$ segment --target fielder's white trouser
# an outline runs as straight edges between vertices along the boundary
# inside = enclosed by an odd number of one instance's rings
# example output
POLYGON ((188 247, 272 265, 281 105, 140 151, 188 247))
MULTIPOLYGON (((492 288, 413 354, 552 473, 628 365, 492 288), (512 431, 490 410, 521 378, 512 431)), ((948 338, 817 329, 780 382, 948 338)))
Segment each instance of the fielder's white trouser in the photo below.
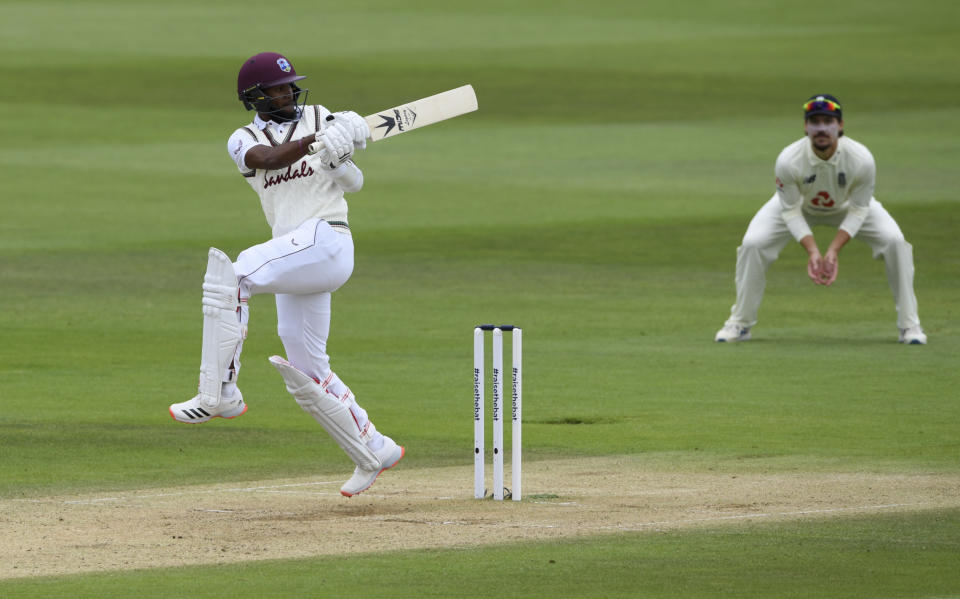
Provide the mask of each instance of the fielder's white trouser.
MULTIPOLYGON (((326 348, 331 318, 331 294, 348 281, 354 267, 354 249, 351 235, 337 231, 324 220, 314 218, 306 221, 292 232, 242 251, 233 266, 238 278, 242 323, 249 318, 247 303, 251 296, 268 293, 275 294, 278 320, 278 333, 284 346, 288 361, 299 370, 321 382, 336 395, 341 397, 350 391, 331 370, 326 348)), ((367 412, 351 400, 351 409, 361 430, 368 424, 367 412)), ((242 342, 234 358, 234 372, 239 371, 242 342)), ((229 380, 229 373, 225 373, 224 381, 229 380)))
MULTIPOLYGON (((793 237, 782 218, 779 200, 775 194, 754 216, 737 251, 736 276, 736 302, 731 309, 731 315, 727 322, 749 327, 755 324, 765 288, 767 269, 793 237)), ((868 214, 855 238, 867 243, 872 247, 874 259, 883 256, 887 277, 895 301, 898 327, 902 329, 919 325, 918 308, 913 286, 914 270, 912 247, 905 239, 898 225, 878 201, 871 199, 868 214)), ((822 216, 803 214, 810 226, 824 225, 838 228, 846 213, 822 216)))

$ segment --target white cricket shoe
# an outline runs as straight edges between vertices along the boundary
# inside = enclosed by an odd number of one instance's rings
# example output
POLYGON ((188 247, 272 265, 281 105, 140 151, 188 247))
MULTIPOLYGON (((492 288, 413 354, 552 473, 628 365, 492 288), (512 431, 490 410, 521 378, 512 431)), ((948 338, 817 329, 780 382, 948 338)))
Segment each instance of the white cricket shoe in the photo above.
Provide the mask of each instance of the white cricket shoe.
POLYGON ((750 327, 745 327, 735 323, 726 323, 717 333, 715 336, 715 342, 733 342, 746 341, 751 338, 750 327))
POLYGON ((364 470, 358 466, 355 470, 353 476, 341 487, 341 494, 347 497, 351 497, 364 491, 370 487, 381 472, 396 465, 405 455, 405 448, 396 444, 391 438, 384 436, 384 443, 380 450, 374 452, 381 463, 381 468, 377 470, 364 470))
POLYGON ((927 337, 922 329, 918 324, 917 325, 899 330, 899 343, 918 345, 927 344, 927 337))
POLYGON ((220 417, 229 419, 237 417, 245 413, 248 409, 238 388, 230 398, 221 398, 220 405, 215 408, 206 407, 201 405, 198 395, 185 402, 173 404, 169 407, 170 414, 176 421, 187 423, 202 423, 216 417, 220 417))

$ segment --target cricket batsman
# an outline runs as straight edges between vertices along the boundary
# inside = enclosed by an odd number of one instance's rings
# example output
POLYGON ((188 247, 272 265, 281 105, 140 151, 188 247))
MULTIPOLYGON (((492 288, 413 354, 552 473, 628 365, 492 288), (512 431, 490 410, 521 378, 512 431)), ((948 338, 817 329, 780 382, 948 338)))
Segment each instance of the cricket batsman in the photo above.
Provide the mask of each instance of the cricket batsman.
POLYGON ((275 294, 279 334, 288 358, 270 357, 297 403, 323 426, 356 465, 353 475, 340 490, 348 498, 370 488, 379 473, 399 463, 406 450, 377 430, 348 387, 331 369, 327 346, 331 317, 331 294, 347 282, 354 267, 354 247, 348 223, 348 207, 344 195, 361 190, 364 176, 352 159, 355 152, 364 149, 371 132, 365 120, 353 111, 332 113, 322 105, 306 105, 308 91, 296 85, 303 78, 284 55, 268 51, 248 58, 238 72, 237 94, 245 109, 256 111, 252 122, 233 131, 226 148, 241 174, 258 195, 266 219, 272 230, 272 239, 242 251, 234 262, 219 249, 210 248, 202 295, 203 325, 200 378, 197 396, 169 407, 170 416, 182 423, 202 423, 216 417, 234 418, 246 413, 247 406, 237 385, 241 352, 249 319, 248 299, 255 294, 275 294))
POLYGON ((920 325, 917 302, 913 287, 914 269, 912 246, 905 239, 897 223, 873 196, 876 170, 874 158, 866 147, 844 135, 843 111, 839 100, 831 94, 811 96, 803 105, 805 136, 785 148, 775 162, 776 192, 752 219, 737 251, 736 274, 736 302, 727 321, 714 337, 716 342, 733 342, 750 340, 765 289, 766 271, 792 237, 808 253, 807 274, 815 284, 829 286, 837 279, 839 268, 839 253, 852 237, 871 245, 874 258, 883 257, 887 278, 895 301, 900 343, 922 345, 927 343, 927 337, 920 325), (834 227, 837 232, 822 255, 810 227, 818 225, 834 227))

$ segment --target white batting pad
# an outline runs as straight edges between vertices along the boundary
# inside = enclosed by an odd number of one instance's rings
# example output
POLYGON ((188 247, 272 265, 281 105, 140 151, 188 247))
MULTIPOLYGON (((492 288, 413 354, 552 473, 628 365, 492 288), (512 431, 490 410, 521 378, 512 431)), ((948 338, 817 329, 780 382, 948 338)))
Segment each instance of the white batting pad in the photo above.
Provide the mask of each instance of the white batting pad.
POLYGON ((207 271, 204 278, 202 303, 203 319, 203 332, 199 390, 199 402, 203 407, 214 408, 219 405, 223 375, 229 367, 243 338, 243 331, 238 312, 239 306, 237 280, 231 261, 227 255, 216 248, 209 248, 207 271))
POLYGON ((312 415, 323 427, 359 468, 377 472, 382 469, 381 462, 362 439, 359 426, 347 404, 328 392, 312 378, 279 356, 273 356, 268 359, 280 373, 284 380, 288 392, 292 394, 302 409, 312 415))

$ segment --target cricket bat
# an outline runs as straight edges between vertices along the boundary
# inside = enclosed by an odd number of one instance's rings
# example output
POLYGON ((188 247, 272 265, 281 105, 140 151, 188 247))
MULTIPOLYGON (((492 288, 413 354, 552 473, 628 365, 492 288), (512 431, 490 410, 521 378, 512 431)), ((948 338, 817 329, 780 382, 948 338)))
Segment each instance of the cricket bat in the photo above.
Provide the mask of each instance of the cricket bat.
MULTIPOLYGON (((479 105, 472 85, 463 86, 384 110, 364 117, 371 131, 370 141, 374 142, 477 110, 479 105)), ((315 153, 322 148, 322 142, 317 141, 309 145, 310 153, 315 153)))

